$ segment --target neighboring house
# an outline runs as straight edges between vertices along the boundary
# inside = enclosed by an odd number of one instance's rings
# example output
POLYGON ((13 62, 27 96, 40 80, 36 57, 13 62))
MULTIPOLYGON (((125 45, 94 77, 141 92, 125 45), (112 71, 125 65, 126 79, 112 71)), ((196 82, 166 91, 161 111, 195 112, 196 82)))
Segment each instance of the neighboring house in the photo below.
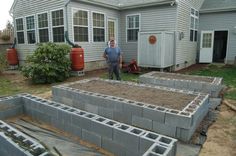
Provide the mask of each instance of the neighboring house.
POLYGON ((236 53, 236 0, 205 0, 201 8, 200 13, 200 25, 199 29, 201 32, 201 39, 199 42, 199 48, 200 56, 199 61, 204 63, 204 62, 208 63, 215 62, 224 62, 228 64, 233 64, 235 59, 236 53))
MULTIPOLYGON (((21 64, 29 53, 30 55, 36 47, 36 43, 52 41, 53 42, 65 42, 64 35, 64 31, 68 31, 69 39, 73 42, 77 43, 83 47, 85 52, 85 68, 88 70, 104 67, 105 62, 102 56, 104 50, 107 45, 107 41, 112 37, 116 39, 118 44, 122 49, 125 62, 128 62, 132 59, 138 59, 138 48, 142 42, 138 42, 138 32, 151 34, 154 33, 165 32, 173 34, 171 39, 172 44, 168 49, 173 48, 173 57, 170 55, 171 65, 172 69, 177 70, 188 66, 196 62, 197 50, 197 40, 199 17, 199 10, 204 0, 52 0, 48 1, 44 0, 15 0, 10 12, 13 16, 15 25, 15 32, 17 39, 17 48, 21 64)), ((158 37, 156 42, 161 43, 158 37)), ((168 42, 165 44, 168 46, 168 42)))

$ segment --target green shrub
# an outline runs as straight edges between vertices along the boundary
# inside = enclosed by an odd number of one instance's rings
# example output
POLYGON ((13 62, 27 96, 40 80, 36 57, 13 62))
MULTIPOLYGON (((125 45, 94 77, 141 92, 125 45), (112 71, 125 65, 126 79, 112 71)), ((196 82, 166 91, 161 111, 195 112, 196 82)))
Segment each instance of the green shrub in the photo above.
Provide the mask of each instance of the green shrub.
POLYGON ((49 42, 50 43, 39 44, 38 48, 35 51, 33 55, 27 57, 26 62, 26 63, 22 68, 21 70, 24 76, 25 76, 32 79, 33 83, 51 83, 63 81, 67 78, 69 77, 70 67, 71 63, 69 58, 67 56, 70 51, 70 47, 68 45, 64 44, 57 44, 49 42))
POLYGON ((7 67, 7 61, 5 53, 0 52, 0 73, 4 71, 7 67))

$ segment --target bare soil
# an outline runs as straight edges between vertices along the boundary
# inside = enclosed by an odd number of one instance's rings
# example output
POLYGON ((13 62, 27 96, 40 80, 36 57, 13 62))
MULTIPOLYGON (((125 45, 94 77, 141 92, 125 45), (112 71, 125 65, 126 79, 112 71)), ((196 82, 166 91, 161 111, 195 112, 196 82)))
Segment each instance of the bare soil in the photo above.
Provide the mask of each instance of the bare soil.
POLYGON ((186 80, 197 81, 210 83, 213 82, 214 78, 203 77, 195 76, 183 75, 175 74, 175 75, 167 73, 156 73, 152 75, 152 76, 160 78, 164 78, 175 79, 181 80, 179 79, 186 80))
POLYGON ((132 100, 146 103, 173 109, 182 110, 189 102, 193 101, 196 96, 194 95, 180 93, 156 89, 154 88, 142 87, 127 85, 119 83, 113 83, 102 81, 97 80, 93 80, 86 83, 80 83, 73 85, 70 86, 70 87, 82 90, 99 93, 107 95, 115 96, 132 100))
POLYGON ((236 112, 232 110, 223 103, 221 107, 221 110, 217 120, 216 121, 208 130, 207 135, 207 139, 202 148, 199 156, 235 156, 236 154, 236 112))

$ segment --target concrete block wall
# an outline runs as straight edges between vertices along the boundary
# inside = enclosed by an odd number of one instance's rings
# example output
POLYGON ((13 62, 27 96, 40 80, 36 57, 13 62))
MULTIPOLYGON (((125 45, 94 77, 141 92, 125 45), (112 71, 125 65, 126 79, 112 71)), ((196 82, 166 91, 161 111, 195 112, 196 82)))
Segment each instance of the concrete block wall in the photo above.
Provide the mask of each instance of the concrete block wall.
POLYGON ((34 139, 28 136, 17 130, 11 126, 4 122, 0 120, 0 155, 3 156, 8 156, 6 155, 13 156, 31 156, 35 155, 42 156, 48 154, 49 154, 44 146, 39 143, 34 139), (23 149, 21 146, 24 144, 27 148, 23 149))
POLYGON ((17 116, 23 113, 23 107, 22 98, 20 96, 16 95, 17 96, 13 96, 0 98, 0 120, 1 120, 15 116, 17 116))
MULTIPOLYGON (((183 74, 169 73, 164 73, 170 75, 174 78, 169 78, 153 76, 156 74, 161 74, 161 72, 158 72, 154 71, 149 73, 141 75, 138 80, 142 83, 155 85, 159 86, 163 86, 173 88, 189 90, 199 92, 203 92, 211 95, 209 96, 212 97, 219 97, 219 94, 220 92, 223 88, 223 78, 217 77, 196 76, 191 76, 192 77, 199 78, 203 78, 203 77, 207 78, 211 78, 214 80, 211 82, 206 82, 194 80, 195 81, 191 80, 176 79, 173 77, 177 77, 179 75, 183 76, 183 74)), ((185 75, 189 77, 190 75, 185 75)))
MULTIPOLYGON (((166 136, 138 128, 115 121, 98 115, 77 109, 69 106, 30 95, 23 95, 24 107, 24 112, 29 115, 36 119, 43 121, 52 125, 60 129, 79 137, 104 149, 118 156, 128 156, 133 155, 137 156, 142 155, 154 144, 160 144, 166 147, 165 150, 168 155, 172 156, 176 155, 176 146, 177 140, 166 136)), ((159 154, 159 150, 153 151, 159 154)))
POLYGON ((188 141, 191 137, 199 123, 196 122, 198 118, 205 115, 202 109, 208 110, 209 104, 209 95, 190 91, 175 89, 164 87, 145 85, 147 84, 139 84, 128 82, 123 82, 108 80, 103 80, 98 78, 94 78, 66 84, 58 86, 55 86, 52 88, 53 100, 59 102, 87 111, 118 121, 138 127, 149 130, 176 138, 184 141, 188 141), (93 80, 106 81, 112 83, 122 83, 122 84, 138 86, 149 87, 167 91, 176 92, 187 94, 196 95, 195 99, 188 104, 183 110, 176 110, 157 106, 150 104, 117 97, 86 91, 72 88, 73 85, 79 83, 88 83, 93 80), (178 135, 178 129, 185 129, 190 137, 186 137, 182 135, 178 135))

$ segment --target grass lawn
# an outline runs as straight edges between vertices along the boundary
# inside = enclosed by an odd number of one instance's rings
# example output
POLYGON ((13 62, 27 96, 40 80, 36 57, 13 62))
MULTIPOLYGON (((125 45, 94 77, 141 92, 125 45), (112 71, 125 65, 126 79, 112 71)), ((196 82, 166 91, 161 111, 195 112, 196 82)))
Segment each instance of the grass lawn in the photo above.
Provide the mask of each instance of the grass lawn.
MULTIPOLYGON (((138 82, 138 79, 140 74, 134 74, 123 72, 122 71, 120 75, 122 80, 123 81, 127 81, 138 82)), ((104 73, 101 77, 100 75, 100 78, 107 79, 108 79, 108 73, 104 73)), ((115 76, 114 74, 114 78, 115 80, 115 76)))
POLYGON ((218 77, 223 77, 224 84, 228 87, 228 89, 225 93, 225 98, 236 100, 236 67, 226 65, 212 64, 211 64, 206 67, 206 68, 196 71, 189 72, 188 74, 195 75, 209 76, 218 77))
MULTIPOLYGON (((224 84, 228 86, 228 89, 225 94, 225 98, 230 99, 236 100, 236 67, 215 64, 211 64, 200 70, 191 71, 187 70, 186 74, 196 75, 209 76, 223 77, 224 81, 224 84)), ((42 93, 48 91, 50 91, 52 85, 34 85, 30 84, 23 80, 21 81, 18 79, 22 79, 23 76, 18 74, 19 75, 14 75, 12 76, 14 80, 8 79, 8 77, 5 77, 0 75, 0 96, 14 95, 14 94, 26 92, 29 93, 42 93)), ((133 74, 121 72, 121 77, 123 81, 129 81, 138 82, 139 74, 133 74)), ((107 79, 108 75, 106 71, 99 75, 99 77, 107 79)))

